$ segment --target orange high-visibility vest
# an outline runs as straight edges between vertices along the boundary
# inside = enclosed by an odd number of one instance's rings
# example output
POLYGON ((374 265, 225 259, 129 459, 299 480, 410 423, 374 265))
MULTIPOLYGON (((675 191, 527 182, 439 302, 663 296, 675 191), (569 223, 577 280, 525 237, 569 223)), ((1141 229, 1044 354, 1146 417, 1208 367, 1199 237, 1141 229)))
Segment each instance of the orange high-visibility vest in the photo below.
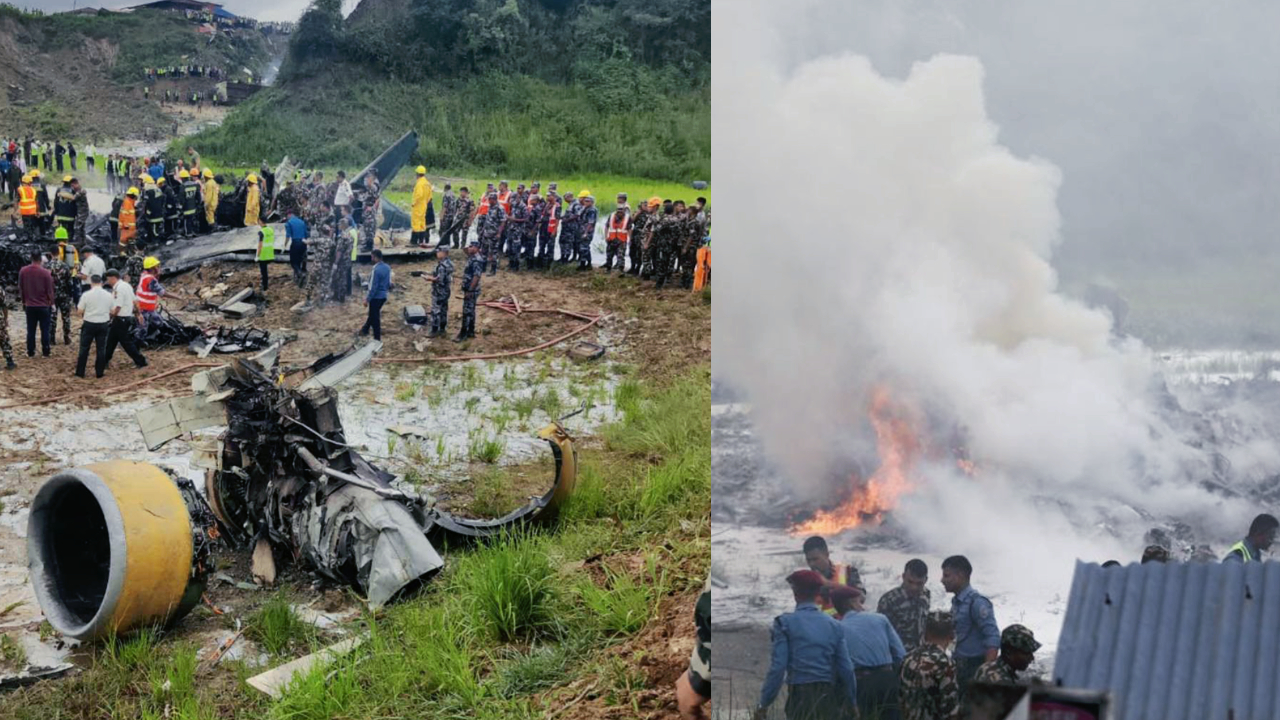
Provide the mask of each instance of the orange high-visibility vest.
POLYGON ((35 188, 28 184, 24 184, 19 187, 19 205, 20 215, 25 216, 34 216, 38 214, 37 194, 35 188))
POLYGON ((143 311, 154 311, 158 303, 158 295, 153 288, 156 279, 154 275, 144 274, 138 286, 136 294, 136 298, 139 309, 143 311))
POLYGON ((620 223, 616 223, 616 214, 612 214, 609 219, 606 241, 618 241, 627 242, 629 235, 627 228, 629 217, 624 214, 620 223))
POLYGON ((560 219, 560 215, 562 211, 562 207, 558 198, 548 209, 548 217, 547 232, 549 237, 555 237, 559 227, 560 219))
MULTIPOLYGON (((848 585, 848 566, 837 563, 832 563, 833 574, 832 581, 838 585, 848 585)), ((830 599, 830 593, 825 587, 818 597, 817 605, 826 613, 832 615, 836 615, 836 610, 830 599)))
POLYGON ((511 203, 510 205, 511 191, 504 193, 500 192, 498 195, 498 201, 508 216, 511 214, 511 203))
POLYGON ((127 230, 133 230, 136 226, 136 212, 134 199, 130 196, 126 196, 121 205, 118 217, 119 225, 121 231, 127 230))
POLYGON ((703 246, 697 252, 697 259, 694 277, 694 291, 699 291, 705 286, 709 277, 710 270, 709 266, 710 246, 703 246))
POLYGON ((490 206, 487 194, 479 203, 477 207, 477 215, 480 216, 487 215, 490 206))

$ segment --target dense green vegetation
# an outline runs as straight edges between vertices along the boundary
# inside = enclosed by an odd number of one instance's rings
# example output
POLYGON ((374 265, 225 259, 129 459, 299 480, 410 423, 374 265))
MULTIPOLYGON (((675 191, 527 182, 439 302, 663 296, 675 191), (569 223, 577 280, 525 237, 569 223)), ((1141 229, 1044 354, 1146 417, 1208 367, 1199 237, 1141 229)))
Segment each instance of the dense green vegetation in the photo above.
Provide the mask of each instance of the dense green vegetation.
POLYGON ((408 0, 406 12, 374 5, 342 20, 338 0, 316 0, 294 32, 278 86, 235 109, 222 126, 196 135, 191 142, 227 162, 253 162, 287 153, 313 164, 362 165, 409 127, 419 130, 421 143, 415 162, 458 170, 528 176, 592 172, 681 181, 710 178, 710 3, 703 0, 408 0))

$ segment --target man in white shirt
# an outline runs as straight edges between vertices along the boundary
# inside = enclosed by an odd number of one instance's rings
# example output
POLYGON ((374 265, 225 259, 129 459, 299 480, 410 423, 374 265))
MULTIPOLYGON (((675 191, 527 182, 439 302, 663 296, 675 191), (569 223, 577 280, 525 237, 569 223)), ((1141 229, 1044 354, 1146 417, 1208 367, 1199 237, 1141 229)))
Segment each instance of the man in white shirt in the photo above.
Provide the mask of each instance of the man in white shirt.
POLYGON ((126 280, 122 279, 118 271, 113 269, 106 272, 107 285, 112 289, 113 302, 109 312, 111 320, 103 366, 109 364, 117 345, 121 345, 138 368, 146 367, 148 363, 136 346, 133 335, 137 312, 133 289, 126 280))
POLYGON ((106 349, 111 319, 111 310, 115 303, 112 294, 102 287, 102 275, 95 274, 90 276, 90 289, 82 294, 78 304, 78 312, 83 321, 81 325, 79 353, 75 373, 77 377, 84 378, 91 343, 95 348, 95 376, 99 378, 103 377, 107 359, 106 349))
POLYGON ((91 249, 86 247, 83 251, 83 258, 80 268, 80 274, 82 281, 82 291, 88 291, 91 277, 97 275, 100 279, 105 277, 106 273, 106 269, 105 262, 91 249))
POLYGON ((348 214, 353 198, 351 186, 345 175, 345 171, 339 170, 337 174, 337 185, 333 202, 335 218, 339 220, 348 214))

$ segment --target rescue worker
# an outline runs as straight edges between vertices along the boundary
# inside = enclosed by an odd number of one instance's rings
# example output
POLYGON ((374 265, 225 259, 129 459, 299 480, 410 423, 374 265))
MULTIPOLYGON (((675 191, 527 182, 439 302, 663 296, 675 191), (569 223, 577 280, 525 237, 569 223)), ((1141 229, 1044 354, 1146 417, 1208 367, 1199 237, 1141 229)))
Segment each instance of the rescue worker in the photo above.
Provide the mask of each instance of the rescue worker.
POLYGON ((506 215, 497 199, 497 192, 492 192, 488 198, 488 207, 485 213, 481 215, 477 226, 478 244, 481 249, 483 263, 488 265, 490 275, 496 274, 498 263, 498 255, 501 237, 507 221, 506 215))
POLYGON ((32 179, 32 186, 36 189, 39 218, 37 224, 38 234, 42 236, 50 232, 53 224, 53 205, 50 198, 48 189, 38 168, 33 168, 28 172, 32 179))
POLYGON ((559 239, 560 249, 559 263, 566 264, 576 258, 577 246, 577 238, 580 232, 578 220, 581 210, 581 206, 577 197, 570 191, 566 191, 565 200, 568 204, 562 213, 561 230, 559 239))
POLYGON ((123 193, 113 196, 111 209, 108 218, 110 224, 111 236, 111 240, 113 244, 119 244, 119 215, 124 199, 123 193))
POLYGON ((180 188, 176 182, 171 182, 167 176, 157 180, 157 185, 163 193, 165 202, 165 234, 169 239, 181 235, 181 224, 183 201, 180 188))
POLYGON ((416 167, 416 179, 412 195, 411 216, 411 244, 416 247, 425 247, 429 242, 429 231, 427 223, 427 210, 432 201, 433 189, 430 182, 425 178, 426 168, 422 164, 416 167))
POLYGON ((957 720, 960 716, 960 697, 955 665, 945 651, 954 639, 955 627, 951 613, 943 611, 933 611, 926 616, 923 639, 920 645, 908 653, 899 672, 899 701, 902 720, 957 720))
POLYGON ((160 262, 155 256, 148 256, 143 261, 143 272, 136 289, 136 299, 137 309, 141 317, 141 326, 145 330, 158 321, 158 308, 159 298, 165 294, 165 290, 159 282, 160 262))
POLYGON ((67 240, 67 234, 64 228, 60 227, 55 231, 55 238, 59 244, 59 255, 51 259, 46 265, 52 277, 54 286, 54 305, 51 311, 51 344, 57 344, 59 317, 61 317, 63 344, 69 346, 71 342, 71 320, 72 310, 78 298, 79 290, 74 273, 71 266, 66 259, 65 251, 67 240))
POLYGON ((445 183, 442 198, 442 211, 440 217, 438 246, 449 247, 457 242, 450 238, 455 231, 455 221, 458 209, 457 198, 453 192, 451 184, 445 183))
POLYGON ((82 187, 77 178, 73 177, 71 183, 73 192, 74 216, 74 231, 72 236, 77 245, 84 245, 87 241, 86 233, 89 216, 89 204, 86 190, 82 187))
POLYGON ((37 191, 33 185, 31 175, 27 174, 22 177, 22 183, 18 190, 19 212, 26 242, 34 242, 38 240, 40 231, 39 204, 37 191))
MULTIPOLYGON (((630 236, 631 228, 631 219, 625 204, 619 204, 609 218, 606 225, 606 262, 604 267, 606 274, 612 271, 615 257, 616 257, 620 274, 625 271, 626 245, 630 236)), ((625 194, 620 194, 620 198, 625 198, 625 194)))
POLYGON ((452 291, 452 279, 454 271, 453 265, 448 255, 448 246, 442 245, 437 248, 437 264, 429 280, 432 284, 432 296, 431 329, 428 337, 433 338, 445 335, 447 328, 448 302, 452 291))
POLYGON ((561 198, 556 191, 556 183, 550 183, 545 197, 539 229, 539 247, 538 251, 539 267, 549 270, 554 260, 554 252, 557 235, 559 231, 562 212, 561 198))
POLYGON ((330 228, 326 226, 317 229, 308 242, 308 253, 306 299, 307 303, 316 306, 327 304, 330 301, 334 267, 334 239, 330 233, 330 228))
POLYGON ((118 221, 119 231, 118 242, 120 255, 132 254, 136 247, 135 241, 137 230, 137 204, 140 191, 135 187, 129 187, 119 207, 118 221))
POLYGON ((497 192, 497 202, 509 217, 511 213, 511 203, 512 197, 508 181, 504 180, 500 182, 497 192))
POLYGON ((159 242, 164 238, 165 203, 165 195, 156 182, 148 173, 143 176, 143 206, 147 232, 146 239, 148 244, 159 242))
POLYGON ((844 633, 836 620, 819 609, 816 603, 824 584, 823 578, 812 570, 799 570, 788 576, 796 604, 794 611, 776 617, 771 630, 772 648, 770 664, 752 720, 763 720, 786 679, 788 690, 785 713, 788 720, 842 720, 856 705, 857 685, 844 633))
POLYGON ((260 190, 257 175, 253 173, 249 173, 246 178, 247 184, 244 223, 245 226, 261 226, 260 190))
POLYGON ((683 220, 676 212, 676 204, 664 204, 662 218, 652 225, 648 242, 653 246, 651 250, 653 255, 655 288, 662 289, 672 275, 677 257, 678 246, 684 226, 683 220))
POLYGON ((835 609, 830 597, 830 591, 833 587, 840 586, 856 587, 865 592, 859 573, 856 567, 831 561, 829 550, 824 538, 820 536, 811 536, 804 541, 802 549, 808 568, 818 573, 824 580, 823 592, 819 596, 818 603, 821 609, 828 614, 835 614, 835 609))
POLYGON ((650 198, 646 203, 641 203, 641 212, 634 218, 630 246, 632 266, 629 274, 636 275, 642 280, 648 280, 653 276, 654 268, 654 249, 651 242, 651 233, 660 217, 658 212, 662 204, 661 198, 655 196, 650 198))
POLYGON ((72 184, 72 175, 65 175, 62 179, 62 184, 58 189, 54 198, 54 218, 57 226, 65 228, 69 234, 75 230, 76 209, 76 192, 72 184))
POLYGON ((913 650, 921 641, 924 622, 931 603, 931 594, 926 586, 928 572, 927 565, 921 559, 912 559, 906 563, 901 579, 901 584, 882 595, 877 606, 877 612, 888 618, 907 650, 913 650))
POLYGON ((1034 653, 1042 646, 1035 639, 1031 630, 1020 624, 1014 624, 1005 628, 1001 634, 1000 643, 1000 653, 997 658, 982 665, 975 674, 973 682, 1000 684, 1016 684, 1018 680, 1018 673, 1025 671, 1034 660, 1034 653))
MULTIPOLYGON (((480 256, 480 244, 473 240, 466 248, 466 252, 468 259, 461 283, 461 288, 464 293, 464 298, 460 332, 453 342, 462 342, 475 336, 476 307, 481 288, 481 278, 483 274, 486 261, 480 256)), ((496 193, 493 197, 493 206, 490 214, 500 213, 501 207, 496 202, 496 193)))
POLYGON ((511 207, 504 234, 504 243, 509 263, 509 269, 514 272, 518 272, 520 268, 520 253, 522 248, 526 225, 530 222, 528 205, 516 195, 512 195, 504 208, 511 207))
POLYGON ((331 299, 336 302, 345 303, 351 292, 352 286, 352 272, 354 264, 358 257, 359 234, 350 217, 343 217, 338 224, 338 233, 334 245, 334 266, 331 283, 331 299))
POLYGON ((678 213, 682 220, 680 235, 679 259, 681 271, 681 288, 689 290, 693 289, 694 274, 697 261, 697 252, 701 244, 702 235, 699 230, 699 225, 695 219, 695 212, 693 208, 685 208, 682 202, 677 201, 678 213))
POLYGON ((211 169, 205 168, 201 174, 204 179, 203 192, 203 201, 205 225, 205 232, 211 232, 215 226, 216 209, 219 203, 219 186, 215 179, 211 169))
POLYGON ((956 645, 953 653, 962 699, 976 671, 982 664, 996 659, 1000 645, 1000 635, 991 602, 970 585, 972 566, 965 556, 956 555, 946 558, 942 564, 942 583, 947 592, 955 594, 952 600, 952 613, 955 623, 956 645))
POLYGON ((709 284, 711 271, 710 250, 710 236, 704 238, 697 253, 693 289, 695 291, 700 291, 709 284))
POLYGON ((191 177, 187 170, 183 170, 179 174, 182 186, 183 220, 185 235, 189 237, 196 235, 199 230, 198 224, 200 218, 203 214, 201 189, 199 183, 191 177))
POLYGON ((898 677, 896 669, 904 660, 906 652, 901 640, 886 617, 877 613, 863 612, 863 593, 858 589, 846 585, 831 589, 831 597, 844 633, 858 686, 857 705, 862 717, 883 720, 898 720, 898 677))
POLYGON ((269 285, 269 277, 268 270, 275 257, 275 247, 274 228, 269 225, 264 225, 259 229, 256 261, 260 269, 261 283, 263 294, 267 292, 269 285))
POLYGON ((107 284, 112 293, 113 303, 110 312, 111 324, 108 334, 105 357, 102 363, 104 371, 113 356, 117 345, 122 345, 126 352, 137 368, 144 368, 149 364, 137 347, 134 338, 137 311, 135 295, 132 288, 117 269, 109 269, 106 275, 107 284))
POLYGON ((1269 549, 1274 542, 1280 523, 1277 518, 1269 514, 1260 514, 1254 518, 1251 523, 1248 535, 1242 540, 1234 544, 1222 562, 1239 562, 1243 563, 1258 562, 1262 560, 1262 553, 1269 549))
POLYGON ((365 245, 367 249, 372 249, 376 240, 377 218, 380 202, 380 188, 376 171, 372 170, 365 176, 364 189, 362 200, 362 221, 365 245))
POLYGON ((537 253, 537 238, 545 205, 542 197, 538 195, 531 195, 528 202, 528 212, 529 218, 524 225, 522 240, 522 254, 526 269, 534 269, 538 266, 537 253))

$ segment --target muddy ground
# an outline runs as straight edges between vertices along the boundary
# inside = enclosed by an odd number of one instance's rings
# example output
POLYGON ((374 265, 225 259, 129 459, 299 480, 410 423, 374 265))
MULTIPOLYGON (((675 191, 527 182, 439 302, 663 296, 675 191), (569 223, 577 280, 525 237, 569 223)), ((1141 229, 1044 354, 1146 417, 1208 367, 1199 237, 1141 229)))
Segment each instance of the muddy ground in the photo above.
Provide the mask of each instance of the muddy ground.
MULTIPOLYGON (((158 400, 188 393, 195 357, 185 346, 147 351, 149 367, 136 370, 120 352, 101 381, 73 376, 76 347, 58 343, 49 358, 24 356, 25 327, 21 311, 10 309, 8 328, 17 350, 18 370, 0 373, 0 409, 22 404, 11 417, 56 417, 60 422, 34 422, 10 433, 0 449, 0 608, 22 603, 0 615, 0 631, 20 636, 31 661, 58 662, 69 650, 48 637, 40 643, 42 618, 25 581, 25 509, 42 481, 62 468, 93 461, 110 452, 114 436, 136 453, 140 435, 131 413, 158 400), (75 446, 77 432, 85 439, 86 454, 47 451, 43 448, 75 446), (31 407, 26 402, 57 397, 57 402, 31 407)), ((710 360, 710 297, 678 290, 654 291, 651 283, 604 273, 510 273, 484 278, 482 301, 515 295, 522 305, 612 316, 580 337, 607 347, 595 376, 631 375, 661 383, 710 360)), ((406 304, 430 305, 430 283, 411 273, 431 270, 435 261, 393 264, 395 286, 383 315, 384 347, 378 364, 352 379, 351 398, 379 408, 374 420, 349 429, 370 444, 384 441, 387 415, 410 416, 419 405, 430 405, 431 386, 414 387, 412 397, 402 397, 404 378, 420 378, 425 366, 415 361, 450 356, 505 352, 535 346, 581 325, 582 321, 550 313, 512 315, 493 308, 479 308, 476 339, 459 345, 442 338, 417 348, 427 333, 408 327, 400 318, 406 304), (416 362, 381 362, 395 358, 416 362)), ((307 364, 324 354, 350 348, 366 315, 358 290, 352 301, 299 315, 289 309, 304 296, 292 282, 288 264, 278 263, 270 268, 270 287, 259 315, 237 324, 267 329, 286 342, 281 355, 288 363, 307 364)), ((661 621, 613 651, 642 664, 654 690, 636 705, 645 717, 665 717, 675 708, 669 688, 688 656, 694 595, 664 599, 661 621)), ((181 624, 173 638, 210 650, 234 633, 234 618, 245 618, 274 592, 235 585, 250 580, 245 556, 222 551, 216 561, 224 579, 211 578, 206 602, 181 624)), ((234 325, 195 302, 177 299, 177 294, 194 298, 200 289, 224 282, 229 288, 258 287, 258 268, 251 263, 223 261, 164 281, 174 295, 165 304, 178 317, 188 323, 234 325)), ((462 475, 478 476, 500 466, 508 479, 507 502, 516 504, 544 490, 552 475, 547 458, 522 455, 512 446, 509 458, 489 467, 461 460, 462 475)), ((566 343, 536 354, 486 364, 497 375, 511 374, 506 392, 513 397, 539 383, 531 368, 543 365, 568 371, 575 365, 565 357, 566 343)), ((293 570, 281 581, 297 603, 338 615, 358 609, 358 600, 340 588, 313 587, 313 577, 293 570)), ((474 516, 475 484, 452 478, 431 487, 446 508, 474 516)), ((606 699, 579 689, 580 699, 564 717, 605 717, 606 699)), ((181 465, 188 447, 179 439, 151 456, 181 465)), ((241 639, 236 661, 254 665, 260 652, 241 639)), ((450 335, 457 333, 462 301, 450 303, 450 335)), ((489 421, 480 411, 469 421, 473 430, 489 421)), ((579 447, 589 448, 598 442, 587 431, 579 447)), ((608 420, 606 407, 591 423, 591 427, 608 420)), ((372 447, 371 457, 388 453, 388 447, 372 447)), ((454 250, 453 261, 461 269, 463 252, 454 250)), ((546 417, 534 414, 527 423, 534 427, 546 417)), ((404 473, 402 448, 398 467, 388 469, 404 473)), ((208 361, 225 362, 228 356, 213 356, 208 361)), ((83 651, 70 660, 88 661, 83 651)), ((366 277, 370 266, 356 266, 366 277)), ((456 377, 465 368, 452 365, 456 377)))

